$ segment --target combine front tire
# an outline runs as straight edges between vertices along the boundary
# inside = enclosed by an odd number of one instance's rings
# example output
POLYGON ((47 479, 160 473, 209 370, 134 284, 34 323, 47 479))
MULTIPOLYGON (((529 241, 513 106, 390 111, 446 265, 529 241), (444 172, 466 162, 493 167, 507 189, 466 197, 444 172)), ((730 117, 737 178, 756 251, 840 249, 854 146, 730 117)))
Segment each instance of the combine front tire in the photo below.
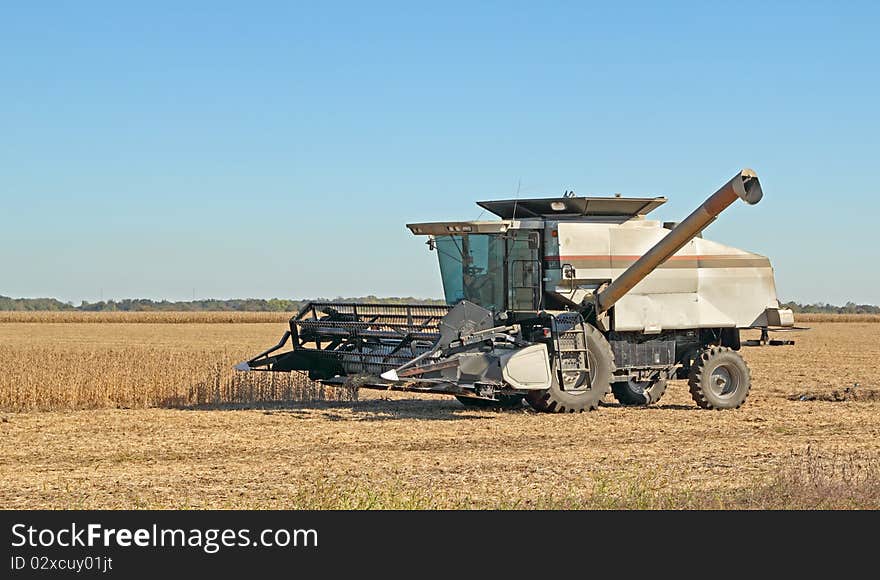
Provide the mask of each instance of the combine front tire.
POLYGON ((664 378, 657 378, 650 380, 638 380, 631 377, 626 381, 620 381, 612 383, 612 391, 616 400, 623 406, 643 406, 659 402, 667 387, 667 380, 664 378))
POLYGON ((587 346, 586 345, 590 372, 571 372, 563 373, 563 385, 559 384, 558 374, 554 365, 550 389, 542 391, 534 391, 525 396, 528 403, 536 410, 546 412, 578 412, 595 410, 606 394, 610 392, 610 387, 614 365, 614 355, 608 342, 599 330, 587 323, 583 323, 587 346))
POLYGON ((727 347, 714 346, 702 351, 691 367, 689 379, 689 387, 692 397, 699 407, 707 409, 734 409, 740 407, 747 398, 750 388, 750 371, 742 357, 735 351, 727 347))

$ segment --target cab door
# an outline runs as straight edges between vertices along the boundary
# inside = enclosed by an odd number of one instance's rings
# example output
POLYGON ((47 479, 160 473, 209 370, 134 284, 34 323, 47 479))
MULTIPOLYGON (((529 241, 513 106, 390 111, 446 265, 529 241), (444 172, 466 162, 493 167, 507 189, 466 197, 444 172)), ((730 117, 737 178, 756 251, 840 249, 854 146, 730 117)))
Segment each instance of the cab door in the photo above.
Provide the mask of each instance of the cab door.
POLYGON ((536 310, 540 309, 542 281, 540 256, 540 231, 515 230, 508 232, 506 249, 507 261, 508 310, 536 310))

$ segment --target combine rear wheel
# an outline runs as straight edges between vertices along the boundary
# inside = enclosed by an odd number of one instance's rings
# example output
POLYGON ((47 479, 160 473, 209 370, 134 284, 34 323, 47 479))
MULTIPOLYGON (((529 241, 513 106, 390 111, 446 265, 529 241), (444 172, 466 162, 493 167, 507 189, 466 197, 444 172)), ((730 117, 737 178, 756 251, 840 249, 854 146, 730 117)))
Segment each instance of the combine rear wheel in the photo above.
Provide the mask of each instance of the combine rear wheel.
POLYGON ((557 370, 553 369, 551 386, 548 390, 531 392, 525 398, 535 410, 547 412, 575 412, 590 411, 596 409, 601 401, 610 390, 611 379, 614 368, 614 355, 608 342, 598 329, 587 323, 583 323, 590 372, 563 372, 562 385, 560 385, 557 370))
POLYGON ((491 400, 472 397, 460 396, 455 396, 465 407, 477 409, 494 409, 509 410, 522 407, 524 395, 517 395, 501 394, 496 396, 497 400, 491 400))
POLYGON ((634 377, 630 377, 627 381, 621 381, 612 383, 612 391, 616 400, 622 405, 627 406, 642 406, 657 403, 665 392, 667 385, 667 379, 658 377, 650 380, 639 380, 634 377))
POLYGON ((691 367, 689 379, 689 386, 692 397, 699 407, 707 409, 732 409, 740 407, 747 397, 750 389, 750 371, 742 357, 735 351, 727 347, 713 346, 701 352, 691 367))

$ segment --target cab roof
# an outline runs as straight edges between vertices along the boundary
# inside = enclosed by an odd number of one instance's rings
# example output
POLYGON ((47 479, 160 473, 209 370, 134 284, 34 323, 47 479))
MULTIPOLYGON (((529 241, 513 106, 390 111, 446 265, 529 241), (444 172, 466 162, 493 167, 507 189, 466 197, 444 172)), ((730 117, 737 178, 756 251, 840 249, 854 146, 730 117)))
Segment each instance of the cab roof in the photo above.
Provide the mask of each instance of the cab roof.
POLYGON ((589 216, 616 217, 630 218, 639 215, 646 215, 667 201, 666 197, 640 198, 614 197, 559 197, 557 198, 543 198, 485 201, 478 201, 478 205, 503 219, 523 219, 534 218, 557 219, 576 219, 589 216))

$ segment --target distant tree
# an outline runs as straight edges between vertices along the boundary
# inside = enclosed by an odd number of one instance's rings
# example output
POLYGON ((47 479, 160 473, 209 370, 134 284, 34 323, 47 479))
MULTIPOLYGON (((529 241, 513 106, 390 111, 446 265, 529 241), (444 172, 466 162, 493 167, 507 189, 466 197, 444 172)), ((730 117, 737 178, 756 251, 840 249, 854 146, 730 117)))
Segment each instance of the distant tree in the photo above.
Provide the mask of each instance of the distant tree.
POLYGON ((12 298, 4 296, 0 296, 0 310, 9 311, 48 311, 71 310, 76 309, 73 306, 51 298, 38 298, 34 299, 22 298, 12 298))

